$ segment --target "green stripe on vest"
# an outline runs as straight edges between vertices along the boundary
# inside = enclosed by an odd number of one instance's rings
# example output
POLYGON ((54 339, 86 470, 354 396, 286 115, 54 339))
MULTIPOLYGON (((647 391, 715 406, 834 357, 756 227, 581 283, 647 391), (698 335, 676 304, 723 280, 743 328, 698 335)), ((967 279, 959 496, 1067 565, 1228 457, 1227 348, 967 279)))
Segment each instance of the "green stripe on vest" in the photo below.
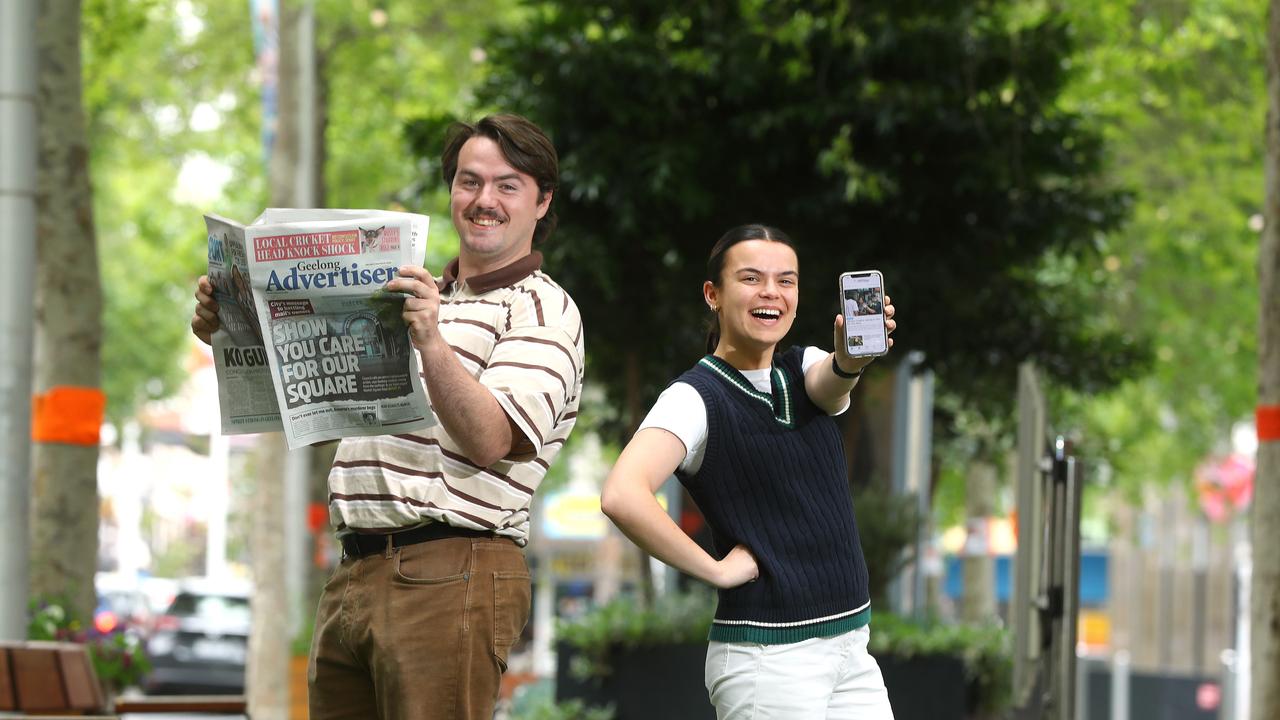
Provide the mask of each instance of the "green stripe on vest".
POLYGON ((871 609, 869 607, 850 616, 827 621, 784 627, 764 627, 749 625, 727 625, 713 622, 709 635, 709 640, 723 642, 742 642, 764 644, 787 644, 820 637, 828 637, 845 633, 862 627, 870 623, 871 609))

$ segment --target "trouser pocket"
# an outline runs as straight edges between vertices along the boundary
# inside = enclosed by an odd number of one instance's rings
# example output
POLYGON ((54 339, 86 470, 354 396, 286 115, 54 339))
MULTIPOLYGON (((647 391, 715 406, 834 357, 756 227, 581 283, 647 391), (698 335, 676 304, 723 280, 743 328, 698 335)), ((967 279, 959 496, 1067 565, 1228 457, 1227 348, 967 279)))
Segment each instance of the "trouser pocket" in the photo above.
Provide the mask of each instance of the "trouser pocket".
POLYGON ((507 669, 509 652, 519 639, 529 619, 531 600, 531 576, 526 572, 495 572, 493 586, 494 627, 492 652, 504 671, 507 669))

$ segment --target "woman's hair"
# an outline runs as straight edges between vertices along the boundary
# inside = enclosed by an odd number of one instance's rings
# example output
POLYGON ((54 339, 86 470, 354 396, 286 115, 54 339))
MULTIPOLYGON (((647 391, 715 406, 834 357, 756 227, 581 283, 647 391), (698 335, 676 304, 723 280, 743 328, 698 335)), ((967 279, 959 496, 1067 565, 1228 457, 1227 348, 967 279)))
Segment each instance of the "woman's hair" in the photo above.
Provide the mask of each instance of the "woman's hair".
MULTIPOLYGON (((718 288, 722 286, 722 276, 726 256, 730 248, 743 241, 756 240, 764 240, 782 243, 794 250, 795 246, 790 237, 776 227, 760 224, 746 224, 731 228, 714 244, 707 262, 707 280, 718 288)), ((712 353, 718 344, 720 332, 718 315, 713 311, 710 318, 707 338, 706 353, 712 353)))

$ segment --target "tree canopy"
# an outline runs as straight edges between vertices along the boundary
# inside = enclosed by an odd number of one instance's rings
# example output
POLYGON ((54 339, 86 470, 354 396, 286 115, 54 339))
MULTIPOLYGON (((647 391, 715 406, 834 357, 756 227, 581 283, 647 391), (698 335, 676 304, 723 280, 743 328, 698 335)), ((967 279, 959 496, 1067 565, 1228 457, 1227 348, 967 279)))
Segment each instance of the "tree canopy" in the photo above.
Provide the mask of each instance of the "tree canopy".
POLYGON ((1063 94, 1064 106, 1098 119, 1108 151, 1105 175, 1135 190, 1132 220, 1109 236, 1102 251, 1102 270, 1126 290, 1110 311, 1137 332, 1152 338, 1154 349, 1151 372, 1139 375, 1102 397, 1062 395, 1060 404, 1073 410, 1064 420, 1081 425, 1087 455, 1107 459, 1118 482, 1132 488, 1151 481, 1186 480, 1210 453, 1229 451, 1232 426, 1250 416, 1256 397, 1258 282, 1256 277, 1264 164, 1263 125, 1265 117, 1263 7, 1250 0, 1201 3, 1180 0, 1155 4, 1126 0, 1072 0, 1062 8, 1081 45, 1073 78, 1063 94))
MULTIPOLYGON (((85 100, 91 142, 95 205, 105 298, 104 383, 111 420, 128 419, 142 401, 171 395, 183 380, 182 351, 188 347, 193 281, 206 265, 202 214, 210 211, 247 221, 261 211, 266 199, 266 168, 261 139, 261 79, 255 63, 249 3, 86 0, 83 8, 85 100)), ((401 131, 406 119, 424 113, 465 108, 481 68, 480 37, 493 25, 513 21, 512 2, 503 0, 459 6, 455 3, 395 1, 373 5, 331 1, 317 2, 317 46, 325 88, 327 205, 333 207, 394 207, 399 191, 422 177, 401 131)), ((448 222, 436 222, 432 233, 434 256, 440 262, 452 242, 448 222)), ((439 193, 426 195, 413 209, 432 213, 444 203, 439 193)))
POLYGON ((108 417, 117 421, 130 417, 139 402, 174 392, 184 376, 179 360, 189 331, 192 280, 204 267, 202 213, 214 209, 203 205, 225 190, 218 211, 231 216, 261 194, 261 152, 257 143, 256 89, 249 77, 253 62, 250 40, 241 45, 226 42, 242 26, 248 39, 248 4, 228 6, 213 14, 204 3, 189 3, 182 14, 172 4, 141 0, 122 2, 88 1, 83 8, 85 102, 91 145, 96 217, 105 297, 103 381, 108 397, 108 417), (164 75, 148 71, 166 67, 164 75))
POLYGON ((1073 40, 1065 22, 1046 16, 1023 20, 1004 2, 698 2, 670 5, 640 0, 533 4, 525 32, 497 37, 490 43, 488 79, 476 95, 483 105, 522 112, 549 129, 561 153, 560 229, 545 249, 556 278, 572 290, 587 323, 592 382, 605 384, 614 400, 651 395, 700 353, 702 303, 698 300, 708 249, 730 226, 758 220, 784 228, 800 245, 802 307, 791 341, 828 346, 836 307, 835 277, 842 269, 881 268, 902 320, 896 348, 923 350, 945 384, 976 407, 1000 413, 1011 405, 1016 363, 1033 358, 1060 380, 1088 389, 1113 385, 1145 357, 1143 343, 1088 299, 1070 272, 1126 214, 1127 196, 1107 184, 1099 172, 1103 149, 1099 133, 1060 105, 1073 40))

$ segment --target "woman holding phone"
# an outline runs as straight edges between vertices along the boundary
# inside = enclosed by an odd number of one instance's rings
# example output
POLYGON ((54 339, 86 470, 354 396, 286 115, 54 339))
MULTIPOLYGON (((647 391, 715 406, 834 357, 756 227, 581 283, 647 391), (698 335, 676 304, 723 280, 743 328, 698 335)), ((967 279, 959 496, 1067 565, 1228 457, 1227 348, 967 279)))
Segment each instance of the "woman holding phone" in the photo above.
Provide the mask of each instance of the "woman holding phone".
MULTIPOLYGON (((844 315, 834 316, 835 353, 812 347, 776 348, 794 321, 798 298, 799 264, 790 239, 776 228, 746 224, 728 231, 712 248, 702 294, 714 317, 706 355, 664 391, 610 472, 602 492, 602 509, 627 536, 656 558, 719 588, 719 600, 711 632, 704 680, 719 718, 828 718, 889 719, 893 715, 878 665, 867 652, 870 612, 867 572, 855 524, 840 430, 832 417, 848 408, 850 391, 871 358, 849 356, 843 337, 844 315), (712 531, 717 556, 708 554, 682 531, 658 504, 654 494, 674 472, 699 506, 712 531)), ((886 333, 894 330, 893 307, 885 297, 886 333)))

